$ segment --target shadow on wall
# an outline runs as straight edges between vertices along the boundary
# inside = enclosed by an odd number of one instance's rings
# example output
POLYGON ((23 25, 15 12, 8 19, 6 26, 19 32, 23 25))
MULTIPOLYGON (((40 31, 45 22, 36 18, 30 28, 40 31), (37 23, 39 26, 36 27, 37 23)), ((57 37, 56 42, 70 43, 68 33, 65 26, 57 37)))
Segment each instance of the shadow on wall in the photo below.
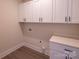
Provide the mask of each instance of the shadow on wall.
MULTIPOLYGON (((21 28, 23 32, 25 42, 30 43, 27 45, 31 46, 30 45, 33 47, 36 47, 34 49, 36 50, 36 48, 38 48, 37 51, 38 49, 42 49, 39 51, 41 51, 45 50, 45 54, 49 55, 49 40, 52 35, 58 35, 70 37, 77 38, 79 39, 79 25, 73 24, 49 24, 37 23, 39 24, 35 23, 21 23, 20 26, 21 24, 21 28), (44 46, 45 49, 43 49, 44 46), (40 42, 41 40, 41 44, 40 42)), ((32 47, 30 47, 30 48, 31 48, 32 47)))
POLYGON ((27 36, 35 38, 43 39, 44 41, 44 39, 47 40, 53 35, 58 35, 70 37, 77 38, 79 38, 79 24, 41 24, 43 23, 39 24, 41 23, 38 24, 34 23, 36 24, 32 23, 25 23, 22 27, 21 25, 24 36, 27 36))

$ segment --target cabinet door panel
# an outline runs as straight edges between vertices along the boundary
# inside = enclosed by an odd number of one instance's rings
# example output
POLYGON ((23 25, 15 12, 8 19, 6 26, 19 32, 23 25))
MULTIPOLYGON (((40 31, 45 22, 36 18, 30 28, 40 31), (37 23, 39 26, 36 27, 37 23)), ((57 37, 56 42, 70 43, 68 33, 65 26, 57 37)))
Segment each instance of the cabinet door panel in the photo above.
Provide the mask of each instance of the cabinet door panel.
POLYGON ((71 23, 79 23, 79 0, 72 0, 71 3, 71 23))
POLYGON ((31 22, 33 17, 32 18, 33 14, 33 3, 31 2, 27 2, 24 4, 25 16, 27 22, 31 22))
POLYGON ((53 0, 53 19, 54 23, 65 23, 65 17, 67 17, 68 5, 68 0, 53 0))
POLYGON ((25 5, 24 9, 25 7, 25 14, 27 23, 28 22, 39 22, 38 18, 39 20, 39 2, 37 1, 38 2, 32 1, 29 2, 26 2, 25 5))
POLYGON ((66 54, 64 53, 58 52, 60 51, 52 50, 50 55, 50 59, 66 59, 66 54))
POLYGON ((33 12, 32 10, 33 14, 33 18, 32 18, 34 22, 39 22, 39 18, 40 12, 40 6, 39 8, 40 4, 39 6, 39 1, 35 1, 37 2, 33 1, 33 10, 32 8, 33 12))
POLYGON ((19 4, 19 12, 18 10, 19 14, 19 22, 25 22, 23 20, 25 17, 24 12, 25 14, 24 9, 24 4, 19 4))
POLYGON ((52 0, 39 0, 40 2, 40 17, 44 19, 41 21, 46 22, 52 22, 52 0))

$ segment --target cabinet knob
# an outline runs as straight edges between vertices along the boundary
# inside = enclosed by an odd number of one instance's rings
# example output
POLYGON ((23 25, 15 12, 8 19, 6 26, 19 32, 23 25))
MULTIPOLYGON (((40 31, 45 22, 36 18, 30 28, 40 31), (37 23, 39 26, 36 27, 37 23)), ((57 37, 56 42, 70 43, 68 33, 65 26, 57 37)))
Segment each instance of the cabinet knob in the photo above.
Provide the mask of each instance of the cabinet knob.
POLYGON ((71 17, 69 15, 69 23, 71 21, 71 17))
POLYGON ((66 55, 65 59, 69 59, 69 55, 66 55))
POLYGON ((67 17, 65 17, 65 22, 67 22, 67 17))
POLYGON ((24 18, 23 20, 25 23, 26 19, 26 18, 24 18))
POLYGON ((66 59, 68 59, 67 55, 65 58, 66 59))
POLYGON ((68 49, 64 49, 64 50, 69 52, 73 52, 73 51, 68 49))

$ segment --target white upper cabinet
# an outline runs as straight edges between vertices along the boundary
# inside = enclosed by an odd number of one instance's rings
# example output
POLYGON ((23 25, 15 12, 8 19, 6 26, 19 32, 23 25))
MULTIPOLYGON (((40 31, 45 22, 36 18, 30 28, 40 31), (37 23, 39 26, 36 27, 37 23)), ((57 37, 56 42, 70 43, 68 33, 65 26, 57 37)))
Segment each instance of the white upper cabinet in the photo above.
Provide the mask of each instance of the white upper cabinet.
POLYGON ((79 0, 70 0, 70 5, 71 3, 70 8, 70 15, 69 13, 70 18, 70 22, 73 23, 79 23, 79 0))
POLYGON ((39 2, 36 2, 36 3, 32 1, 24 3, 24 7, 25 13, 26 22, 39 22, 39 2))
POLYGON ((37 1, 29 1, 22 4, 20 5, 23 5, 23 7, 20 7, 20 9, 23 9, 20 11, 20 13, 22 15, 21 17, 22 17, 23 20, 27 22, 46 22, 47 24, 48 22, 52 22, 52 0, 37 0, 37 1), (24 13, 22 14, 22 13, 24 13), (23 14, 25 14, 23 15, 23 14), (23 18, 24 18, 24 19, 23 18))
POLYGON ((33 9, 31 9, 33 13, 32 18, 33 21, 35 22, 39 22, 40 10, 40 6, 39 1, 35 1, 37 2, 33 1, 33 9))
POLYGON ((67 8, 68 0, 53 0, 53 22, 56 23, 64 23, 68 21, 66 20, 67 18, 67 8))
POLYGON ((19 6, 19 12, 18 10, 19 15, 18 13, 19 17, 19 22, 24 22, 25 15, 24 12, 25 14, 24 10, 24 6, 25 5, 21 4, 19 6))
POLYGON ((52 0, 39 0, 40 2, 40 18, 42 18, 42 22, 50 22, 48 23, 53 22, 52 17, 52 0))
POLYGON ((79 23, 79 0, 53 0, 53 22, 56 23, 79 23))
POLYGON ((27 2, 29 3, 24 3, 24 8, 25 14, 26 22, 31 22, 33 17, 32 18, 33 14, 33 10, 32 12, 33 8, 33 3, 31 2, 27 2))
POLYGON ((21 3, 19 6, 19 16, 21 23, 22 21, 31 22, 35 22, 50 23, 79 23, 79 0, 36 0, 38 1, 31 0, 33 1, 24 2, 26 3, 21 3))

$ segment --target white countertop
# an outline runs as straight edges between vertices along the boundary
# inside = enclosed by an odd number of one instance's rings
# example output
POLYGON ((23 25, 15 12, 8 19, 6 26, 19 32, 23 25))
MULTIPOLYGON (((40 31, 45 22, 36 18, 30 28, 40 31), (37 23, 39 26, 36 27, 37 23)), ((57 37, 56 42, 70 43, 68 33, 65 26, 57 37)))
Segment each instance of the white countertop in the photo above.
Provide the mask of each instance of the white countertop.
POLYGON ((79 48, 79 40, 71 38, 69 38, 58 36, 53 36, 50 38, 50 42, 54 42, 63 44, 75 47, 79 48))

